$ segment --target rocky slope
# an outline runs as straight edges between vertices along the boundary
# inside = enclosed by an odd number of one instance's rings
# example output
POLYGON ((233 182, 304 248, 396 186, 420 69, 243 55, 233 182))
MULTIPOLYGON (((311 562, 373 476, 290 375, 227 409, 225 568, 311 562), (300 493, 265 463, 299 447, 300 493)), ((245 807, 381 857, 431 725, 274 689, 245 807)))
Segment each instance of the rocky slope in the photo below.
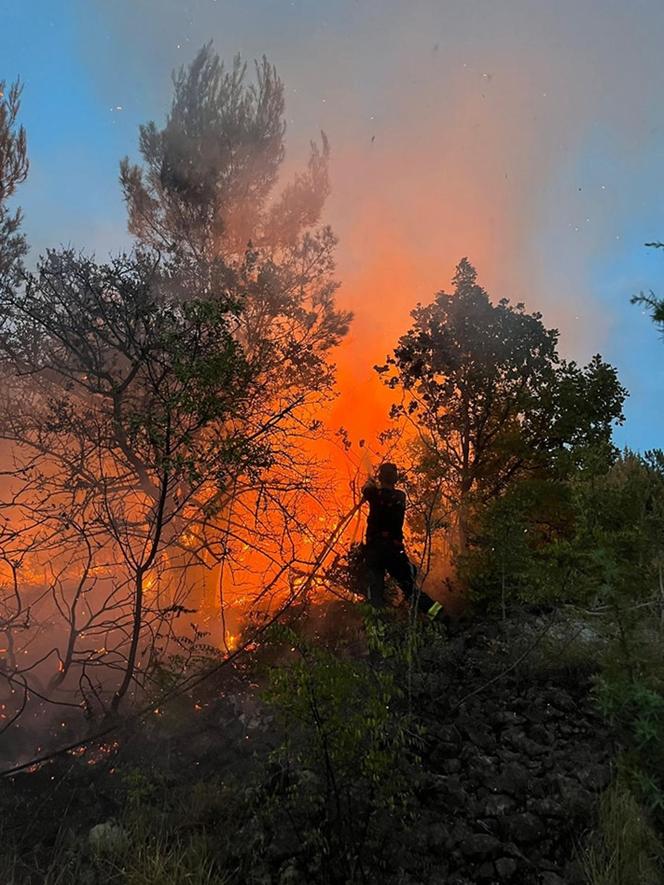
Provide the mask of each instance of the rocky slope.
MULTIPOLYGON (((411 709, 418 726, 418 759, 407 764, 413 790, 409 815, 389 849, 389 869, 366 873, 364 881, 432 885, 469 885, 473 883, 524 885, 580 885, 584 881, 576 858, 595 819, 598 797, 612 779, 613 738, 595 710, 591 697, 592 666, 583 661, 563 664, 567 626, 561 630, 547 618, 522 615, 505 625, 488 621, 459 626, 424 650, 411 682, 411 709), (559 630, 553 648, 548 640, 559 630)), ((195 818, 182 813, 194 784, 225 784, 241 806, 242 785, 261 782, 272 749, 279 741, 273 717, 261 700, 250 672, 230 671, 192 706, 193 699, 184 700, 146 727, 121 730, 102 754, 94 747, 82 757, 62 757, 34 772, 0 782, 0 810, 6 822, 5 833, 14 843, 23 862, 14 884, 41 881, 26 871, 42 868, 58 845, 80 846, 97 825, 121 819, 125 808, 139 796, 146 814, 154 815, 179 839, 193 827, 217 838, 221 828, 236 826, 225 797, 195 818)), ((311 882, 296 859, 301 847, 275 830, 274 834, 260 834, 261 855, 255 854, 256 882, 311 882)), ((222 868, 248 862, 241 855, 256 828, 251 813, 238 811, 237 835, 219 839, 217 851, 239 854, 223 858, 222 868)), ((98 885, 104 880, 93 857, 76 858, 81 882, 98 885)), ((346 654, 366 656, 366 649, 351 642, 345 642, 346 654)), ((356 618, 347 631, 351 638, 358 625, 356 618)))

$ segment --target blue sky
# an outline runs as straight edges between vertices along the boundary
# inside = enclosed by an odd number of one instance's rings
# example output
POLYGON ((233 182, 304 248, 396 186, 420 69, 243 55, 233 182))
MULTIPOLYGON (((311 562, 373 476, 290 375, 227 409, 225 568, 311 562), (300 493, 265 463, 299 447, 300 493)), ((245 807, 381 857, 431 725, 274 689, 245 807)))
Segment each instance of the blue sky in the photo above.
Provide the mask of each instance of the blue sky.
POLYGON ((304 156, 309 139, 324 127, 333 145, 333 190, 328 215, 339 235, 340 297, 358 313, 351 346, 367 373, 394 336, 392 324, 407 321, 408 308, 448 284, 452 266, 463 253, 477 260, 480 277, 492 295, 523 300, 561 330, 561 349, 582 362, 598 351, 615 364, 631 394, 618 442, 639 449, 664 445, 664 344, 642 311, 628 303, 631 293, 652 289, 664 293, 664 254, 646 249, 643 242, 664 237, 663 86, 664 5, 658 0, 562 0, 556 3, 478 0, 242 0, 21 0, 1 0, 0 80, 21 76, 25 86, 22 120, 28 132, 31 174, 19 197, 34 254, 62 243, 95 251, 100 258, 129 244, 117 178, 120 157, 135 154, 138 123, 164 117, 170 96, 169 71, 190 59, 201 44, 212 38, 223 57, 269 55, 287 84, 290 167, 304 156), (394 291, 367 296, 367 288, 394 277, 394 291), (412 294, 401 277, 412 272, 412 294), (365 344, 374 327, 377 341, 365 344))

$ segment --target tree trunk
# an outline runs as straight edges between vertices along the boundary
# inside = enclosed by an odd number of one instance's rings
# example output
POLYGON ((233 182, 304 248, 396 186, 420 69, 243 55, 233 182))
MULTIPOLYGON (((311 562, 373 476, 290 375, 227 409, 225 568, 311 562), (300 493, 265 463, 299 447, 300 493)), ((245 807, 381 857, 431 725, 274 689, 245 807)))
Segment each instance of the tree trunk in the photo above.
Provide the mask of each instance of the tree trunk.
POLYGON ((122 682, 114 695, 111 705, 111 712, 116 713, 123 698, 128 690, 134 675, 142 624, 143 602, 143 583, 144 567, 139 567, 136 572, 136 581, 134 611, 131 642, 128 655, 127 664, 122 682))
POLYGON ((501 601, 502 621, 505 622, 506 620, 506 590, 505 569, 503 564, 501 571, 501 601))

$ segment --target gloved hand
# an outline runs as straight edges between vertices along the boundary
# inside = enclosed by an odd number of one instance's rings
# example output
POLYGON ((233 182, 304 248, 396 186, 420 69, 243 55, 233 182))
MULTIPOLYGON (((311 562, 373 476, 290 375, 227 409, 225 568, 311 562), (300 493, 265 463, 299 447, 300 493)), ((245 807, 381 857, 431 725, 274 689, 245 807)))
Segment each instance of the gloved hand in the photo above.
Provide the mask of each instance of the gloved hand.
POLYGON ((362 494, 364 498, 370 490, 378 488, 378 485, 376 481, 373 477, 368 477, 362 488, 362 494))

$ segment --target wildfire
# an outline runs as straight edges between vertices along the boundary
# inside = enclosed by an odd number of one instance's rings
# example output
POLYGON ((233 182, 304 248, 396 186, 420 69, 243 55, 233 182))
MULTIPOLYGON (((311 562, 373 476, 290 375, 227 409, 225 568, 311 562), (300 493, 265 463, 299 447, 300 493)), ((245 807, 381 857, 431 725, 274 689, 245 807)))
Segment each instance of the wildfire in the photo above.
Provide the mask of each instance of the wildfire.
POLYGON ((236 650, 239 644, 239 634, 227 633, 225 639, 225 645, 226 649, 230 652, 236 650))

